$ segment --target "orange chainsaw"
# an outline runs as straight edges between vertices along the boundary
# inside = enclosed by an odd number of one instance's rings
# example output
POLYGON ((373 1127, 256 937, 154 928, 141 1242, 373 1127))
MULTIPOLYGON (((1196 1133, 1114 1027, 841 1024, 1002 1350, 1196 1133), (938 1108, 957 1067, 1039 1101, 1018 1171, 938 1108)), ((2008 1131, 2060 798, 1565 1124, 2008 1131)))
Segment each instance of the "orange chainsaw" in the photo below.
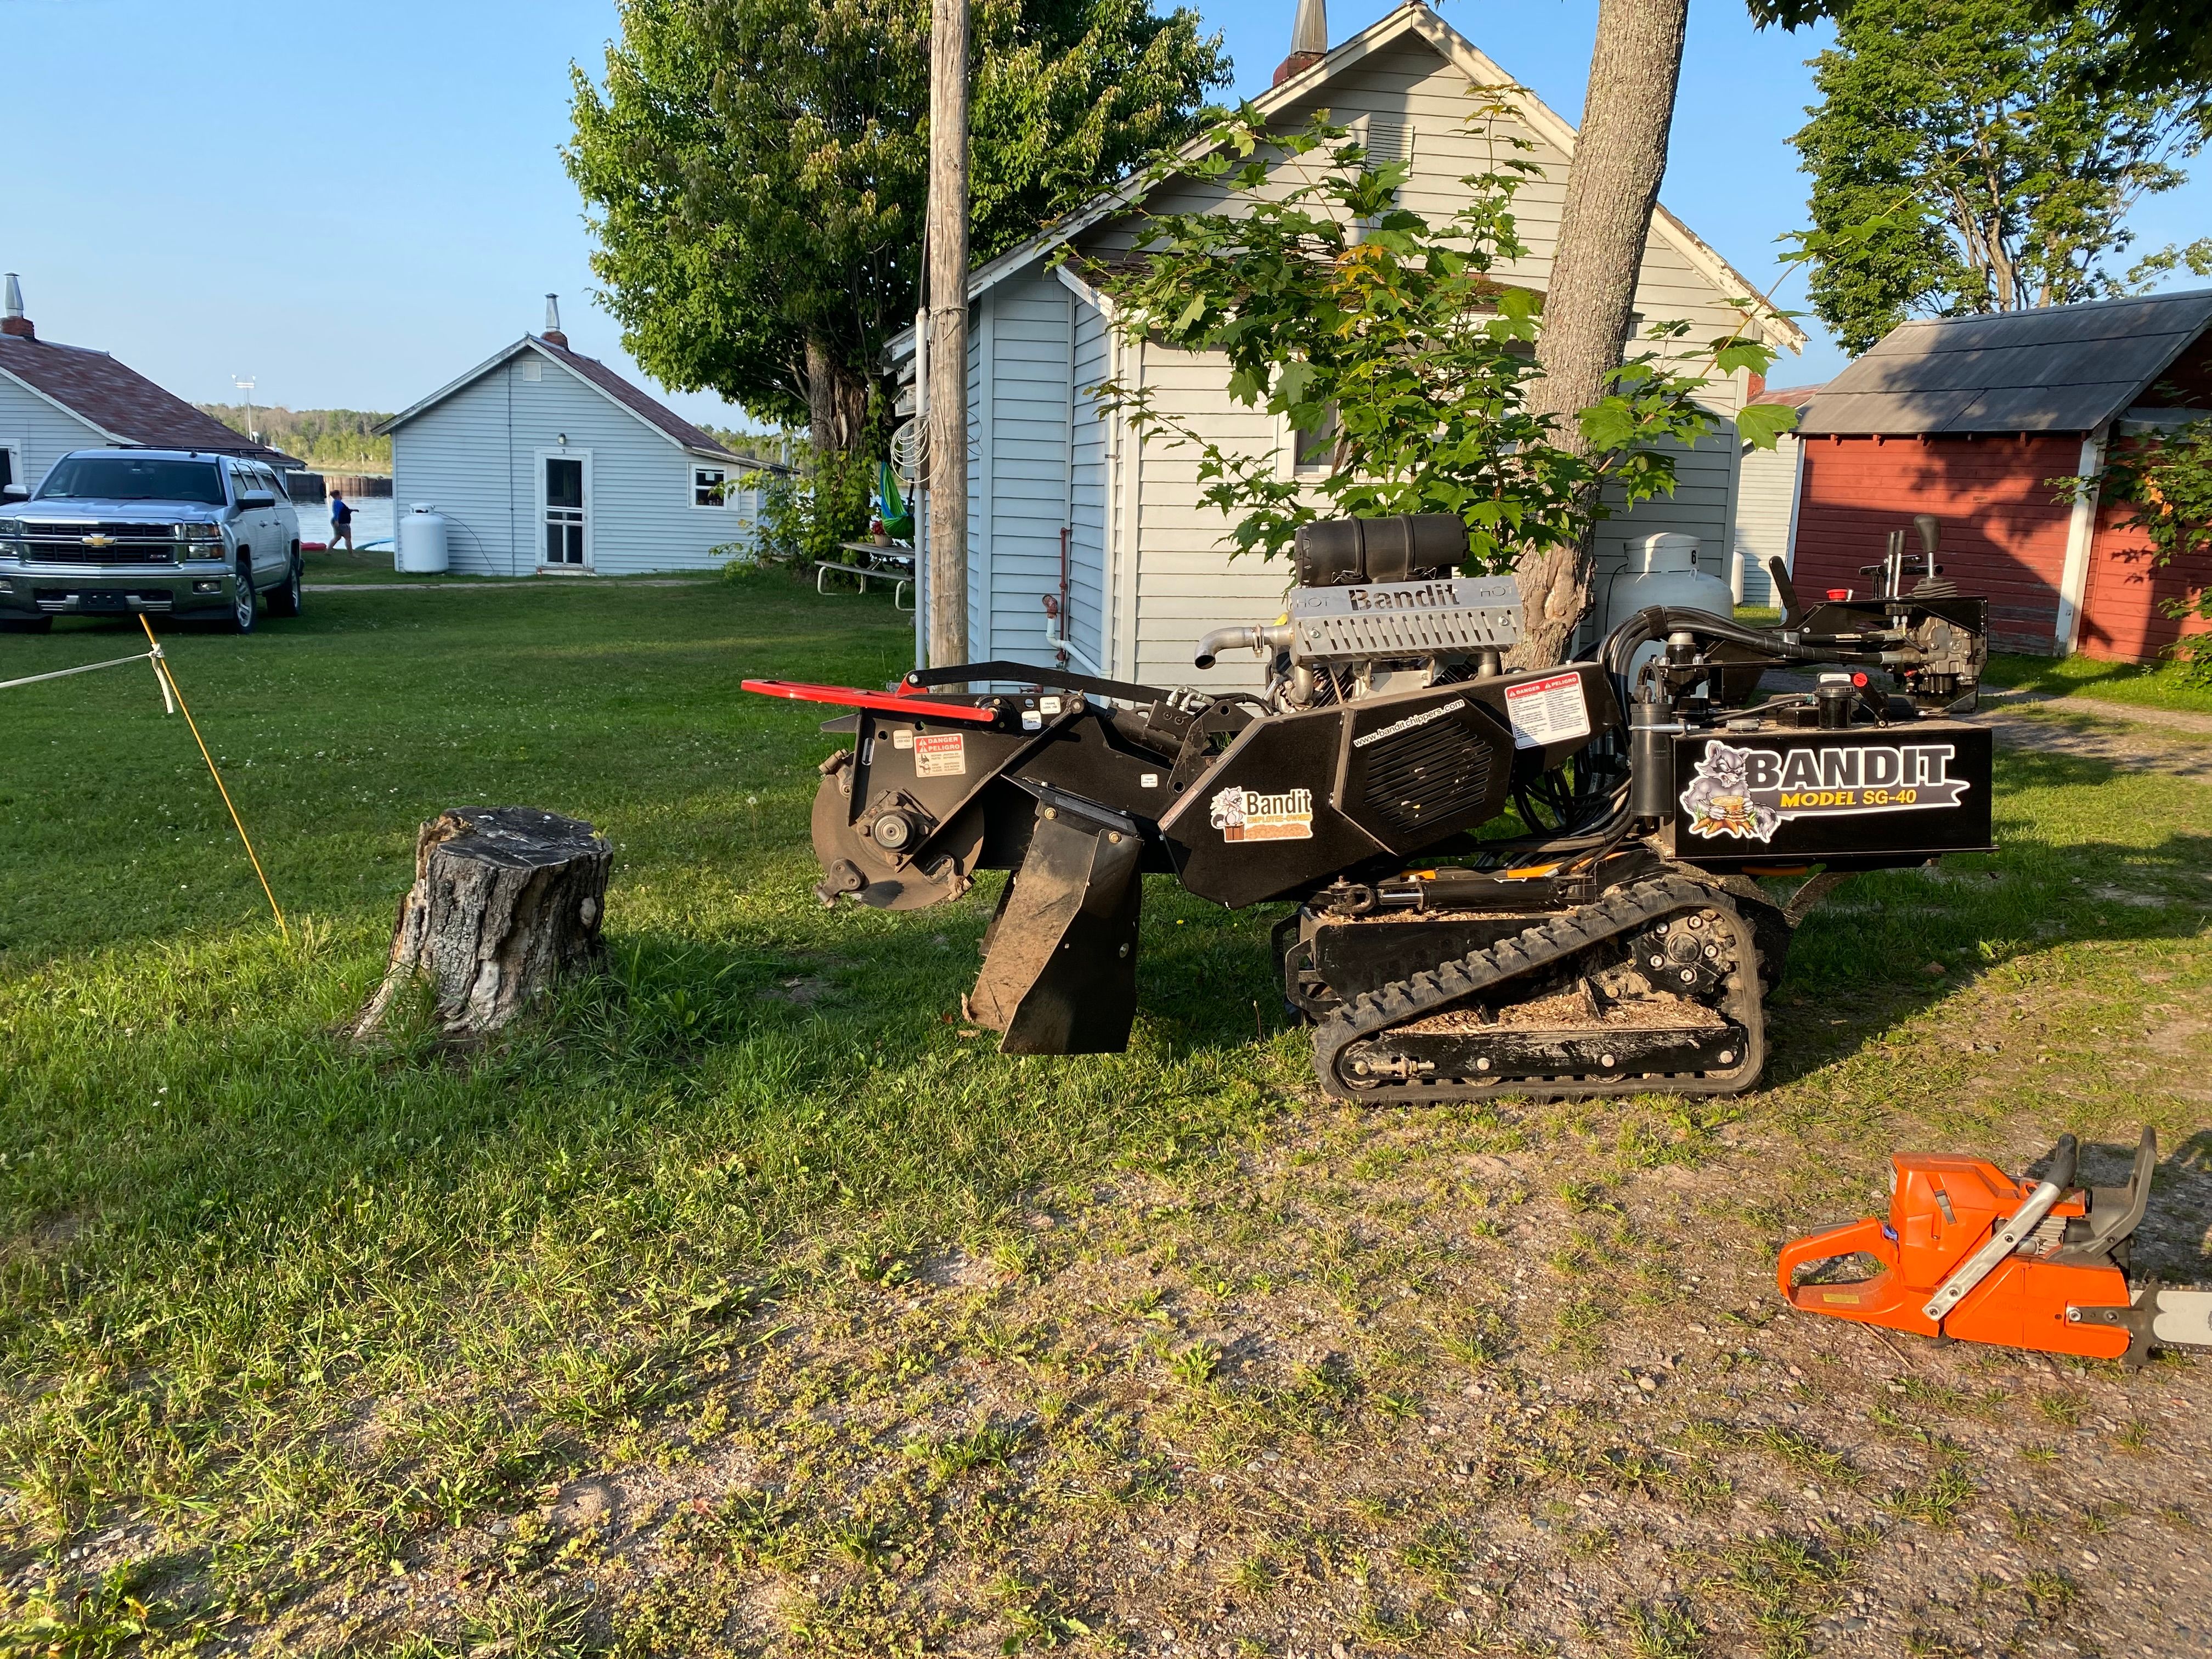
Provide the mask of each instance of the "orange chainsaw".
POLYGON ((2118 1188, 2074 1187, 2078 1144, 2071 1134, 2060 1138, 2040 1182, 2014 1181, 1985 1161, 1965 1157, 1905 1155, 1893 1157, 1890 1215, 1844 1224, 1793 1241, 1782 1250, 1777 1273, 1782 1294, 1797 1310, 1911 1332, 2142 1364, 2152 1346, 2212 1346, 2212 1291, 2160 1287, 2154 1280, 2130 1283, 2128 1241, 2146 1212, 2157 1157, 2154 1132, 2145 1127, 2128 1184, 2118 1188), (1824 1273, 1863 1255, 1879 1266, 1871 1278, 1832 1281, 1824 1273))

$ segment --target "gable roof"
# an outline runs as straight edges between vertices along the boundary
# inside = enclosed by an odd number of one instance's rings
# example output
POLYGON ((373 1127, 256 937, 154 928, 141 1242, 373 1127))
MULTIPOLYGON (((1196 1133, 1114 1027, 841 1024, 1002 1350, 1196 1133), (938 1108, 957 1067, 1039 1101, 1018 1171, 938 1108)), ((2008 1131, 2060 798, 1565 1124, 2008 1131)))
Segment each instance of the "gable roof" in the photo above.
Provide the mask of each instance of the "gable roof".
MULTIPOLYGON (((1263 118, 1316 94, 1334 77, 1409 35, 1419 35, 1446 61, 1480 84, 1516 88, 1515 111, 1535 134, 1571 162, 1577 131, 1419 0, 1410 0, 1297 73, 1286 77, 1249 101, 1263 118)), ((1093 227, 1134 206, 1141 195, 1142 173, 1124 180, 1050 224, 1036 236, 976 268, 969 277, 969 298, 973 299, 1093 227)), ((1661 204, 1655 206, 1651 228, 1717 289, 1731 298, 1762 301, 1760 290, 1661 204)), ((1808 337, 1795 324, 1770 312, 1757 325, 1769 343, 1801 350, 1808 337)), ((1202 136, 1183 145, 1177 158, 1186 165, 1202 160, 1213 147, 1202 136)), ((914 347, 911 325, 890 341, 887 350, 895 357, 908 355, 914 347)))
MULTIPOLYGON (((453 396, 526 350, 532 351, 557 365, 671 442, 689 452, 720 459, 745 461, 703 430, 687 421, 600 362, 537 335, 526 335, 489 359, 373 428, 379 434, 389 434, 410 420, 453 396)), ((771 470, 781 470, 775 463, 750 463, 771 470)))
POLYGON ((192 451, 234 455, 296 470, 304 464, 282 452, 248 439, 103 352, 10 334, 0 334, 0 376, 96 428, 110 443, 123 447, 192 451))
POLYGON ((1893 330, 1822 389, 1805 413, 1799 430, 1807 435, 2090 432, 2130 406, 2212 323, 2212 289, 2199 289, 2005 313, 1906 322, 1893 330))

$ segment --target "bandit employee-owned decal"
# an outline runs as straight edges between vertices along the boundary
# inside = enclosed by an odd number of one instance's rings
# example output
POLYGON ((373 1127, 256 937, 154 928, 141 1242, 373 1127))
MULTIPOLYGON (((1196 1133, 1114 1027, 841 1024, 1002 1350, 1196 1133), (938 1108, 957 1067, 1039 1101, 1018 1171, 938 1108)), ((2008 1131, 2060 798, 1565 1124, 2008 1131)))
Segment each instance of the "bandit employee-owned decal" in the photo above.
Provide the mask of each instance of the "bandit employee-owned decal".
POLYGON ((1692 833, 1709 838, 1729 836, 1766 842, 1782 824, 1791 820, 1957 806, 1970 782, 1948 775, 1954 751, 1951 744, 1846 744, 1778 750, 1760 747, 1737 747, 1717 742, 1708 745, 1680 799, 1692 833))
POLYGON ((1210 823, 1230 842, 1312 838, 1313 795, 1310 789, 1299 788, 1273 793, 1242 787, 1231 787, 1219 790, 1210 801, 1210 823))

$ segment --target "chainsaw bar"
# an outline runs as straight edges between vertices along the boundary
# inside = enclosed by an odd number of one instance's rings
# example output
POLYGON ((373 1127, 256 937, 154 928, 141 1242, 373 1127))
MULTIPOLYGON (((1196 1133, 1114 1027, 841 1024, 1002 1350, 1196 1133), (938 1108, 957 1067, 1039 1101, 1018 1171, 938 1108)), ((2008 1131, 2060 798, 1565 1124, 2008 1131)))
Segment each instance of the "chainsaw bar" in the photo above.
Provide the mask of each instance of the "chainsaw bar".
POLYGON ((1751 927, 1721 890, 1677 874, 1629 884, 1500 942, 1349 1000, 1319 1024, 1315 1035, 1315 1068, 1325 1091, 1340 1098, 1367 1104, 1433 1103, 1511 1092, 1566 1098, 1653 1092, 1727 1096, 1753 1085, 1764 1063, 1764 1027, 1757 951, 1751 927), (1388 1035, 1426 1017, 1480 1000, 1485 992, 1610 943, 1621 942, 1691 912, 1726 935, 1729 973, 1711 975, 1695 988, 1720 994, 1722 1026, 1690 1033, 1614 1029, 1522 1033, 1518 1048, 1540 1049, 1558 1070, 1495 1067, 1480 1051, 1516 1034, 1477 1027, 1458 1041, 1467 1073, 1450 1079, 1408 1076, 1407 1060, 1389 1051, 1388 1035))

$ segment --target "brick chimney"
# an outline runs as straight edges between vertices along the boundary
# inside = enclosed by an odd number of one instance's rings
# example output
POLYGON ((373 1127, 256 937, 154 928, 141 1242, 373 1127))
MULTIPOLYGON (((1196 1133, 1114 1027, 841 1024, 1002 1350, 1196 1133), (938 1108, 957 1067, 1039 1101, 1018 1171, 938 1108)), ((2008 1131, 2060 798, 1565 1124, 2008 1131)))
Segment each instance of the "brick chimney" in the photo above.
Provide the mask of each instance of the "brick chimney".
POLYGON ((1273 73, 1272 84, 1279 84, 1322 59, 1328 49, 1325 0, 1300 0, 1295 17, 1290 52, 1273 73))
POLYGON ((564 349, 568 347, 568 340, 561 328, 557 295, 550 293, 545 296, 546 301, 545 323, 540 337, 550 343, 564 349))
POLYGON ((4 310, 0 310, 0 334, 33 340, 36 338, 33 324, 25 316, 20 280, 15 273, 6 273, 4 278, 4 310))

